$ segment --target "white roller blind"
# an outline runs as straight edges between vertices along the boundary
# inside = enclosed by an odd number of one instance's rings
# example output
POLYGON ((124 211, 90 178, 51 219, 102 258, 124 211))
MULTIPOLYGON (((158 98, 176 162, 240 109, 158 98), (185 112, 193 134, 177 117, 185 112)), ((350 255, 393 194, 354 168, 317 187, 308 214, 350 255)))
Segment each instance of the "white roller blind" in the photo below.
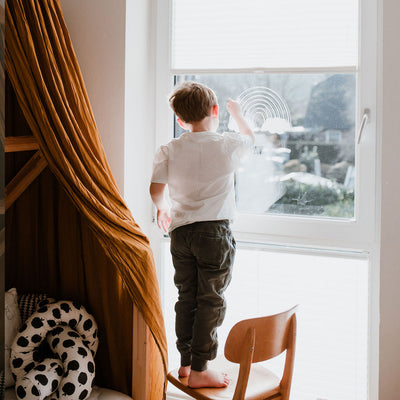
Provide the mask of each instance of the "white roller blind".
POLYGON ((172 22, 171 66, 173 70, 234 69, 259 68, 310 68, 357 67, 358 7, 358 0, 172 0, 173 9, 172 22))

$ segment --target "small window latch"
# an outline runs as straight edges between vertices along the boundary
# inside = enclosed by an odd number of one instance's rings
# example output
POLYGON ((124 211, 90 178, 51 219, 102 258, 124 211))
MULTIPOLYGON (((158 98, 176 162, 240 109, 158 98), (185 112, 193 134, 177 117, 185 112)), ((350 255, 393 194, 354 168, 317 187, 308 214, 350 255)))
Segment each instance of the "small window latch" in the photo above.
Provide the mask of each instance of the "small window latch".
POLYGON ((366 123, 369 122, 370 116, 370 109, 366 108, 364 111, 361 121, 357 137, 357 144, 359 144, 361 140, 362 135, 365 127, 366 123))

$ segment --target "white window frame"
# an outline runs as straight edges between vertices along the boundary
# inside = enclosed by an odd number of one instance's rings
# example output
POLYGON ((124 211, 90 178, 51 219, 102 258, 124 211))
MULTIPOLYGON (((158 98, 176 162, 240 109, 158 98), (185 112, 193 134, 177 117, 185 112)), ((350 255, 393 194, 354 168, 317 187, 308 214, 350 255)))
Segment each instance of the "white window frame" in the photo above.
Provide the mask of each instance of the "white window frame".
MULTIPOLYGON (((376 65, 377 54, 376 45, 376 0, 360 0, 360 24, 359 67, 345 69, 341 67, 330 71, 357 73, 357 81, 358 95, 356 131, 360 125, 365 109, 370 110, 369 118, 362 135, 360 144, 356 145, 356 165, 355 214, 353 220, 343 219, 280 215, 263 215, 239 214, 233 227, 238 238, 255 241, 275 243, 295 243, 314 247, 369 251, 373 247, 375 227, 376 159, 376 78, 377 74, 376 65)), ((156 146, 170 141, 173 123, 173 115, 167 104, 167 94, 172 90, 172 74, 218 73, 251 72, 258 73, 279 72, 275 69, 259 71, 261 69, 247 70, 213 71, 194 71, 170 70, 170 41, 171 33, 170 24, 171 18, 170 1, 158 1, 157 40, 156 105, 157 114, 156 129, 156 146)), ((283 72, 306 73, 327 72, 326 68, 317 69, 313 68, 283 72)))
MULTIPOLYGON (((348 72, 357 74, 357 109, 356 136, 365 110, 369 110, 369 117, 361 138, 360 144, 356 144, 356 163, 355 214, 353 219, 349 220, 329 218, 277 215, 259 215, 239 214, 233 226, 235 238, 242 242, 313 249, 338 252, 342 251, 368 255, 370 260, 369 341, 369 400, 378 400, 379 327, 379 186, 378 166, 380 161, 380 142, 377 138, 377 116, 380 110, 377 101, 378 61, 378 0, 359 0, 359 66, 352 69, 332 68, 332 72, 348 72)), ((155 143, 156 148, 172 139, 174 122, 172 112, 169 108, 167 100, 172 87, 174 74, 215 73, 271 73, 275 72, 312 73, 327 73, 327 68, 299 69, 279 71, 275 69, 270 70, 194 71, 171 71, 170 66, 171 8, 172 0, 155 0, 157 4, 156 11, 156 84, 155 100, 156 104, 155 143)), ((158 233, 160 242, 162 235, 158 233)))

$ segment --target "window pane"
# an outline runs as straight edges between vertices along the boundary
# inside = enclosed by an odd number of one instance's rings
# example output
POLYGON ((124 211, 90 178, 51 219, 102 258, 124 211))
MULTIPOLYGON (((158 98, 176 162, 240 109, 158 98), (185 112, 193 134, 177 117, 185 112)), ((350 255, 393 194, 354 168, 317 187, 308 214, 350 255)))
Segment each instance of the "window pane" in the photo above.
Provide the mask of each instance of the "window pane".
POLYGON ((358 0, 224 0, 173 0, 172 32, 172 69, 224 69, 247 68, 285 68, 318 67, 355 67, 357 63, 358 0))
MULTIPOLYGON (((176 81, 193 80, 201 82, 212 88, 217 95, 220 107, 220 121, 219 132, 230 131, 236 128, 226 109, 227 98, 237 99, 241 102, 244 115, 256 134, 255 152, 242 164, 236 175, 236 199, 238 212, 258 214, 274 213, 343 218, 354 218, 355 139, 354 141, 355 122, 356 74, 228 74, 226 75, 196 75, 176 76, 176 81)), ((183 132, 177 123, 175 126, 175 137, 183 132)))
MULTIPOLYGON (((223 349, 229 330, 239 320, 271 314, 288 309, 295 304, 299 304, 297 319, 297 342, 291 399, 296 400, 324 399, 367 400, 368 326, 368 259, 343 255, 287 253, 276 252, 258 248, 248 249, 239 243, 237 252, 232 280, 225 294, 227 305, 227 313, 222 326, 218 329, 219 345, 219 354, 223 354, 223 349)), ((163 286, 164 300, 164 313, 167 334, 170 368, 176 368, 180 360, 175 345, 174 320, 174 307, 177 297, 177 290, 173 284, 173 268, 169 251, 169 241, 164 243, 164 282, 163 286)), ((283 360, 281 356, 266 365, 276 373, 281 373, 283 360)), ((170 384, 167 391, 174 391, 170 384)))

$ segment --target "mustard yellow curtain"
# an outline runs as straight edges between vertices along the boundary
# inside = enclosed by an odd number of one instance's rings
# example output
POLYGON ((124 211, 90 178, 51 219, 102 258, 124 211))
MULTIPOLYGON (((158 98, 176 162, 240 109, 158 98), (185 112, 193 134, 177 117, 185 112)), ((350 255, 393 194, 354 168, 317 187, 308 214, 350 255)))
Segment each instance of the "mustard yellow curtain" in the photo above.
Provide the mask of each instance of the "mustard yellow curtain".
POLYGON ((148 240, 134 220, 119 192, 106 159, 74 51, 63 19, 60 5, 57 0, 11 0, 6 2, 6 69, 24 116, 39 145, 52 173, 68 195, 100 245, 102 250, 118 273, 131 299, 141 311, 161 356, 155 359, 162 365, 153 365, 154 376, 152 382, 153 388, 164 387, 167 364, 167 347, 157 279, 152 252, 148 240), (165 372, 160 376, 159 367, 165 372))

